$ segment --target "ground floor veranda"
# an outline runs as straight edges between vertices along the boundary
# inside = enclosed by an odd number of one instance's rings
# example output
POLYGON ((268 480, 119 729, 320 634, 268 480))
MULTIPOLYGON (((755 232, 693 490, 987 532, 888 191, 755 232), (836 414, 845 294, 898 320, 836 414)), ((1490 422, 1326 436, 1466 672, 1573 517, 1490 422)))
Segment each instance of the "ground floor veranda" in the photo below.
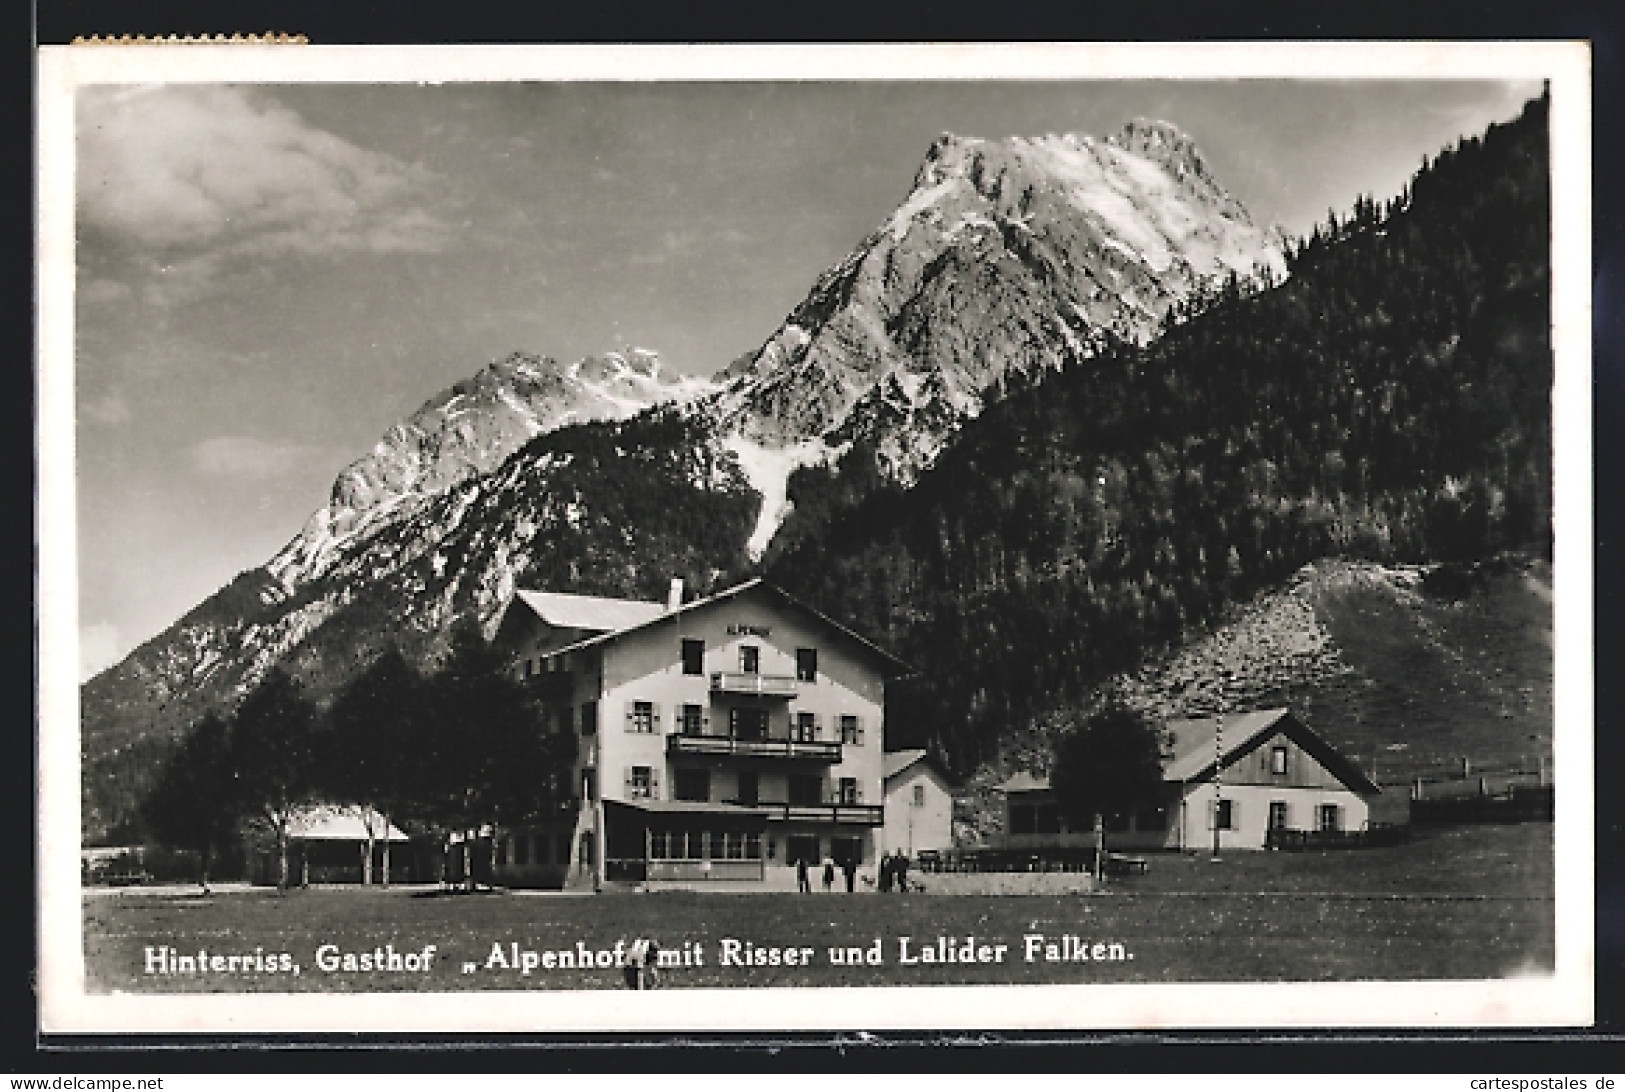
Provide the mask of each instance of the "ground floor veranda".
POLYGON ((838 876, 847 862, 855 869, 872 868, 877 863, 881 808, 832 805, 805 808, 761 807, 676 801, 605 801, 597 808, 584 810, 575 821, 506 831, 498 836, 493 875, 496 883, 517 886, 563 887, 592 882, 597 872, 597 855, 603 853, 602 880, 612 882, 771 881, 794 875, 803 861, 817 883, 825 861, 832 863, 838 876), (592 826, 602 814, 602 839, 592 826))

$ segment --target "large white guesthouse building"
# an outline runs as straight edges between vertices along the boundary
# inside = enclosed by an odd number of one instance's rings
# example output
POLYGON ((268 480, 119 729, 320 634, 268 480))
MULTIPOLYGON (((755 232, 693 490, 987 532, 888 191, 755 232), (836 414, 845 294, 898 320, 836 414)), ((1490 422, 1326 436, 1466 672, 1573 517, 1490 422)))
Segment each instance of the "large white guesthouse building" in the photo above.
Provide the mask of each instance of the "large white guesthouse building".
POLYGON ((906 671, 900 661, 847 628, 758 578, 685 604, 677 580, 666 603, 518 590, 499 621, 496 638, 518 677, 534 688, 545 711, 545 729, 577 735, 573 804, 553 820, 497 832, 493 868, 495 881, 511 885, 580 886, 605 880, 761 880, 802 860, 873 864, 878 857, 877 832, 883 825, 885 681, 906 671))

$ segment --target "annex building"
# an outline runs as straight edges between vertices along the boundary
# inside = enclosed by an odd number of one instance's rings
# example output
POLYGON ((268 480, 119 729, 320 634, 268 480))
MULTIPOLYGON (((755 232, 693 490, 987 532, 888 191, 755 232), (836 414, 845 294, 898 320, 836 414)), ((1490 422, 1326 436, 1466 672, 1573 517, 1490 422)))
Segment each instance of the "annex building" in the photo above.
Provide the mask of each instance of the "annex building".
POLYGON ((576 886, 608 880, 760 880, 801 860, 873 864, 882 851, 877 834, 884 823, 884 726, 886 681, 907 671, 902 662, 843 625, 759 578, 687 604, 676 580, 666 603, 518 590, 502 614, 495 639, 518 678, 534 689, 544 710, 544 730, 577 735, 573 805, 554 819, 496 832, 493 880, 516 886, 576 886))
MULTIPOLYGON (((1218 844, 1221 849, 1262 849, 1289 833, 1332 837, 1364 831, 1369 823, 1370 799, 1380 791, 1368 776, 1284 707, 1213 717, 1172 720, 1166 723, 1162 797, 1138 813, 1105 818, 1108 846, 1145 849, 1203 849, 1218 844)), ((999 846, 1009 849, 1094 846, 1093 831, 1068 831, 1048 780, 1022 771, 999 786, 1005 797, 1005 830, 999 846)))

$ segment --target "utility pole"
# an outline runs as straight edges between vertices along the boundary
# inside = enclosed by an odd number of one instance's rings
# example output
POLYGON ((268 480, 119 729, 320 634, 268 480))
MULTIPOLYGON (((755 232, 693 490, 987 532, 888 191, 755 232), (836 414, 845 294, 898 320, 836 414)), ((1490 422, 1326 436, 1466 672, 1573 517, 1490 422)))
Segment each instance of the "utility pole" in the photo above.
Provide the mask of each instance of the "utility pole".
POLYGON ((1222 764, 1223 748, 1222 744, 1223 722, 1223 706, 1221 697, 1220 710, 1216 719, 1215 745, 1214 798, 1213 819, 1212 823, 1213 833, 1212 858, 1215 862, 1220 859, 1221 843, 1221 831, 1220 826, 1222 795, 1222 764))

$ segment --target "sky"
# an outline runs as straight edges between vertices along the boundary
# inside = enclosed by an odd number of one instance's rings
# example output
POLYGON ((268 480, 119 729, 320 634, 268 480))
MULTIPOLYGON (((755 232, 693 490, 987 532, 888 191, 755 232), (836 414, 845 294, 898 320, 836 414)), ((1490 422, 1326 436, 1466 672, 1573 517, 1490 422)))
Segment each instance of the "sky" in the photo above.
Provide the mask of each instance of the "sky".
POLYGON ((930 143, 944 131, 985 138, 1067 132, 1106 137, 1136 116, 1169 120, 1194 137, 1216 178, 1260 220, 1299 234, 1361 195, 1394 196, 1426 155, 1515 113, 1541 89, 1530 82, 1166 80, 1045 82, 300 84, 85 87, 76 94, 76 419, 81 678, 114 662, 240 573, 269 559, 326 500, 334 476, 437 391, 516 350, 570 359, 631 345, 657 350, 672 370, 707 375, 763 343, 813 283, 900 204, 930 143))

